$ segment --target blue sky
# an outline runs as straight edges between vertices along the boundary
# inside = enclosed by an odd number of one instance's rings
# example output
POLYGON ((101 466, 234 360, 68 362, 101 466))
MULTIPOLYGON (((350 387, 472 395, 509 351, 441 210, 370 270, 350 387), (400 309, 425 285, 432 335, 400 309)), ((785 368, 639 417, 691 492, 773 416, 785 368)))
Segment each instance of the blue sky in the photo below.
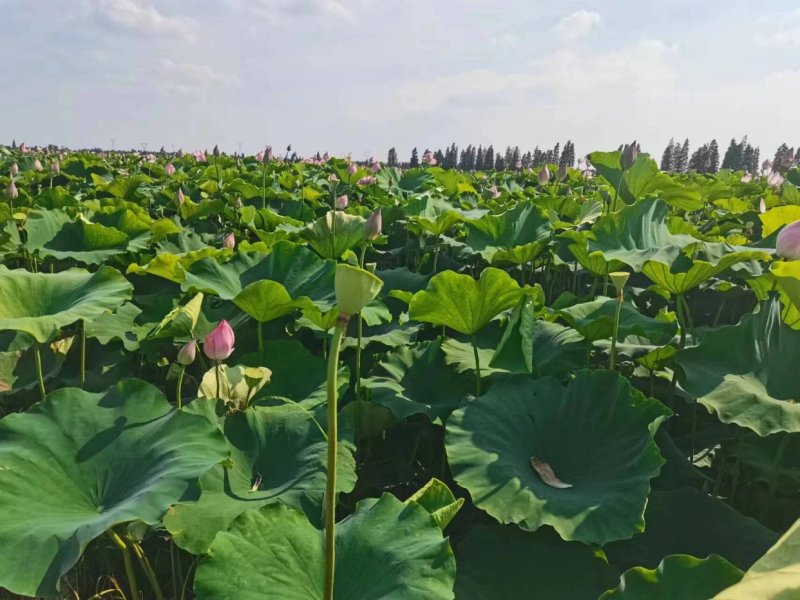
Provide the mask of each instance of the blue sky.
POLYGON ((572 138, 579 155, 638 137, 644 149, 659 155, 669 138, 690 138, 693 148, 715 137, 723 144, 746 133, 768 155, 779 143, 800 144, 800 8, 795 0, 747 1, 715 0, 627 0, 542 2, 531 0, 0 0, 0 139, 77 146, 139 146, 193 149, 217 145, 229 151, 255 151, 267 143, 282 149, 290 142, 302 154, 318 151, 383 156, 392 144, 405 159, 413 146, 439 148, 450 142, 545 148, 572 138))

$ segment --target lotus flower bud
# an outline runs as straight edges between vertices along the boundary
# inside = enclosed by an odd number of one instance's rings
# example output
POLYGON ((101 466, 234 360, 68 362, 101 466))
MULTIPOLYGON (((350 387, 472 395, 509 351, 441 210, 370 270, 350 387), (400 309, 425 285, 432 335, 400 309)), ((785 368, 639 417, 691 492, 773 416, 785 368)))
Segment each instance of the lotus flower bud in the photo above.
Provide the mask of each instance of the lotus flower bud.
POLYGON ((618 294, 620 294, 628 280, 630 275, 628 272, 623 272, 613 272, 609 273, 609 277, 611 280, 618 294))
POLYGON ((328 177, 328 181, 333 182, 338 182, 339 180, 338 175, 337 177, 336 173, 331 173, 328 177))
POLYGON ((800 221, 796 221, 782 228, 777 237, 776 245, 777 256, 790 260, 800 260, 800 221))
POLYGON ((18 151, 22 154, 24 154, 28 152, 28 150, 25 144, 26 143, 21 143, 18 148, 18 151))
POLYGON ((182 205, 185 201, 185 196, 181 188, 179 188, 176 195, 176 203, 178 206, 182 205))
POLYGON ((187 366, 193 363, 196 357, 197 343, 194 339, 182 346, 177 355, 177 362, 183 366, 187 366))
POLYGON ((235 248, 235 237, 233 231, 224 236, 222 243, 223 243, 223 246, 231 250, 235 248))
POLYGON ((11 165, 10 169, 10 173, 11 177, 15 177, 18 174, 19 170, 18 164, 16 162, 11 165))
POLYGON ((264 161, 264 158, 265 152, 261 151, 255 155, 256 160, 261 163, 265 162, 264 161))
POLYGON ((377 180, 374 176, 367 176, 360 178, 357 183, 362 186, 371 185, 375 184, 377 180))
POLYGON ((376 208, 371 214, 367 220, 365 225, 366 233, 366 237, 370 240, 374 240, 381 235, 382 227, 382 213, 380 208, 376 208))
POLYGON ((183 149, 181 148, 177 151, 176 156, 179 158, 181 158, 185 156, 185 153, 183 149))
POLYGON ((205 337, 203 345, 204 354, 211 360, 219 361, 227 359, 232 353, 234 349, 235 338, 234 333, 228 322, 222 319, 216 328, 205 337))
POLYGON ((348 316, 358 313, 376 297, 383 285, 382 280, 368 271, 346 264, 337 264, 335 278, 335 292, 338 309, 340 314, 348 316))
POLYGON ((351 162, 348 165, 347 170, 348 174, 352 176, 356 173, 357 169, 355 164, 351 162))
POLYGON ((218 145, 215 145, 212 151, 213 155, 213 156, 218 157, 220 156, 220 151, 218 145))
POLYGON ((273 151, 271 146, 268 146, 265 148, 263 160, 264 162, 268 162, 272 161, 273 157, 273 151))
POLYGON ((207 162, 206 154, 203 150, 198 150, 194 152, 194 156, 197 161, 202 163, 207 162))
POLYGON ((556 175, 557 179, 562 182, 567 178, 568 173, 567 166, 565 165, 560 165, 556 175))
POLYGON ((6 191, 7 196, 12 200, 18 198, 19 194, 18 190, 13 180, 8 185, 6 191))
POLYGON ((381 163, 377 161, 376 161, 372 163, 371 169, 373 173, 378 173, 381 169, 381 163))
POLYGON ((492 194, 492 198, 496 199, 500 197, 501 195, 496 185, 497 184, 493 184, 490 189, 490 190, 492 194))
POLYGON ((636 140, 634 140, 632 144, 626 145, 623 151, 621 158, 621 165, 623 170, 627 170, 631 168, 635 163, 638 157, 638 149, 636 140))
POLYGON ((242 199, 240 196, 237 196, 237 197, 234 204, 237 209, 240 209, 244 207, 242 199))
POLYGON ((340 196, 336 198, 335 203, 335 208, 338 210, 344 210, 348 206, 349 202, 348 196, 346 194, 340 196))
POLYGON ((784 181, 784 177, 777 171, 773 170, 767 177, 767 184, 775 189, 779 189, 783 185, 784 181))
POLYGON ((165 173, 169 176, 175 175, 174 174, 176 169, 175 169, 174 165, 170 162, 165 167, 165 173))
POLYGON ((537 180, 540 185, 545 185, 549 182, 551 175, 548 166, 544 165, 540 170, 537 176, 537 180))
POLYGON ((759 205, 759 211, 761 214, 765 213, 767 209, 765 201, 766 200, 762 197, 760 200, 759 205))
POLYGON ((428 165, 433 166, 437 164, 437 162, 433 154, 430 150, 426 150, 422 158, 423 163, 428 165))
POLYGON ((34 160, 33 164, 33 168, 37 171, 41 171, 43 170, 43 166, 40 160, 38 158, 34 160))
POLYGON ((58 160, 54 160, 50 165, 50 172, 53 174, 58 174, 60 171, 60 165, 58 160))

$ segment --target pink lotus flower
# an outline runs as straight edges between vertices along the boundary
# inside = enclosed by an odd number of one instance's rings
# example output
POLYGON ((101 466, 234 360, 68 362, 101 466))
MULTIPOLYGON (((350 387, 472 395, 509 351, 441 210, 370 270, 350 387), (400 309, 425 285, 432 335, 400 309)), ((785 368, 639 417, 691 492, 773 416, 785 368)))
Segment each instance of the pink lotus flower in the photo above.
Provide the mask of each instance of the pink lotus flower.
POLYGON ((800 221, 796 221, 782 228, 777 237, 776 244, 776 251, 778 256, 790 260, 800 260, 800 221))
POLYGON ((169 176, 175 175, 174 174, 176 169, 175 169, 174 165, 170 162, 165 167, 165 173, 169 176))
POLYGON ((490 189, 492 196, 494 199, 498 198, 502 195, 501 194, 497 188, 496 184, 493 184, 490 189))
POLYGON ((182 205, 185 201, 185 196, 181 188, 179 188, 176 195, 176 203, 178 206, 182 205))
POLYGON ((375 184, 377 180, 374 176, 367 176, 360 178, 357 183, 362 186, 371 185, 375 184))
POLYGON ((346 194, 340 196, 336 198, 335 203, 335 208, 338 210, 344 210, 348 206, 349 202, 348 196, 346 194))
POLYGON ((422 162, 430 166, 434 166, 437 164, 437 160, 435 159, 433 154, 430 150, 426 150, 423 155, 422 162))
POLYGON ((182 346, 177 355, 177 362, 183 366, 187 366, 193 363, 196 357, 197 343, 194 339, 182 346))
POLYGON ((11 165, 10 170, 11 177, 13 177, 17 175, 19 171, 19 169, 18 165, 16 162, 11 165))
POLYGON ((40 160, 38 158, 34 160, 33 165, 34 170, 38 171, 42 171, 43 170, 43 166, 40 160))
POLYGON ((381 235, 382 227, 382 216, 381 209, 377 207, 371 214, 365 223, 366 235, 369 240, 374 240, 381 235))
POLYGON ((193 153, 193 154, 197 162, 203 163, 207 162, 206 154, 203 150, 198 150, 193 153))
POLYGON ((235 237, 233 231, 225 236, 224 237, 222 242, 223 246, 231 250, 235 248, 235 237))
POLYGON ((551 175, 548 166, 544 165, 540 170, 537 176, 537 180, 540 185, 545 185, 549 182, 551 175))
POLYGON ((350 162, 348 165, 347 170, 348 174, 352 176, 356 173, 357 169, 356 165, 354 163, 350 162))
POLYGON ((784 177, 777 171, 772 171, 767 178, 767 184, 771 187, 778 189, 783 185, 784 181, 784 177))
POLYGON ((50 165, 50 172, 53 174, 58 174, 60 171, 60 165, 58 160, 54 160, 50 165))
POLYGON ((18 198, 19 194, 18 190, 14 182, 12 180, 8 185, 6 189, 6 193, 8 197, 12 200, 18 198))
POLYGON ((373 161, 371 168, 372 172, 377 174, 381 169, 381 163, 377 161, 375 161, 374 163, 373 161))
POLYGON ((26 146, 25 143, 21 143, 18 148, 18 150, 21 154, 25 154, 29 152, 29 150, 26 146))
POLYGON ((205 337, 203 345, 203 352, 211 360, 219 361, 227 359, 232 353, 234 349, 235 338, 234 333, 228 322, 222 319, 216 328, 205 337))

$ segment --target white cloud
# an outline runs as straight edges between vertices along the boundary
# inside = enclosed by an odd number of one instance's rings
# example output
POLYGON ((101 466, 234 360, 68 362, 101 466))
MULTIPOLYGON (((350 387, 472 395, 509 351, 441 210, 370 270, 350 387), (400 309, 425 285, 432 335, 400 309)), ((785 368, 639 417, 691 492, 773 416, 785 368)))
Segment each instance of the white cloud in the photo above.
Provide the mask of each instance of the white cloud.
POLYGON ((126 79, 126 85, 149 89, 162 96, 186 95, 205 102, 212 92, 239 85, 241 81, 237 75, 221 72, 209 65, 189 62, 176 62, 168 58, 160 58, 149 67, 129 73, 126 79))
POLYGON ((800 8, 785 14, 773 15, 768 18, 760 19, 761 31, 757 34, 756 38, 758 42, 771 46, 786 47, 800 46, 800 8))
POLYGON ((578 10, 561 20, 556 26, 556 31, 561 37, 571 40, 581 37, 589 33, 599 25, 601 21, 601 17, 597 12, 584 10, 578 10))
POLYGON ((352 22, 356 22, 359 9, 367 5, 367 0, 228 0, 235 9, 247 11, 262 17, 272 18, 279 15, 301 17, 333 17, 352 22))
POLYGON ((175 35, 185 38, 193 38, 194 25, 190 18, 175 16, 167 16, 163 14, 154 6, 145 3, 140 0, 92 0, 91 4, 93 9, 107 20, 120 27, 148 35, 175 35))

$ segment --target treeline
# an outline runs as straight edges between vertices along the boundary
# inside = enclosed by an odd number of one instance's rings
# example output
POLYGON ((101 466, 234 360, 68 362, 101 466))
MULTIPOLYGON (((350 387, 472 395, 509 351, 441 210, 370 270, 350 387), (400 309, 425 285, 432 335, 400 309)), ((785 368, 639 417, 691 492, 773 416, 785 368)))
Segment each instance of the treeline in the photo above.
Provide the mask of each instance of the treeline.
MULTIPOLYGON (((454 143, 444 149, 431 150, 426 148, 422 156, 432 156, 436 164, 446 169, 455 169, 465 171, 479 171, 512 169, 516 170, 536 167, 546 164, 573 166, 576 160, 574 143, 569 139, 562 147, 558 142, 553 148, 542 150, 538 146, 532 151, 522 152, 519 146, 506 148, 505 152, 497 151, 490 145, 486 147, 469 145, 465 148, 461 149, 454 143)), ((412 151, 409 161, 405 163, 400 163, 395 147, 388 151, 387 164, 391 166, 418 167, 423 161, 416 146, 412 151)))

